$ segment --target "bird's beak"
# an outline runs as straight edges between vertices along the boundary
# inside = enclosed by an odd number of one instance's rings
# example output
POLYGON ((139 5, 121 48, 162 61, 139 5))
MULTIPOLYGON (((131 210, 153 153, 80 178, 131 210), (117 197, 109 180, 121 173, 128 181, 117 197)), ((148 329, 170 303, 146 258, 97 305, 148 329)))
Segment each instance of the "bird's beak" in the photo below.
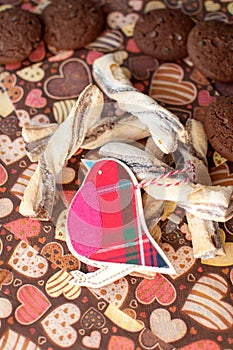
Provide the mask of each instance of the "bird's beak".
POLYGON ((96 162, 96 160, 85 159, 81 159, 81 161, 88 171, 89 170, 90 170, 96 162))

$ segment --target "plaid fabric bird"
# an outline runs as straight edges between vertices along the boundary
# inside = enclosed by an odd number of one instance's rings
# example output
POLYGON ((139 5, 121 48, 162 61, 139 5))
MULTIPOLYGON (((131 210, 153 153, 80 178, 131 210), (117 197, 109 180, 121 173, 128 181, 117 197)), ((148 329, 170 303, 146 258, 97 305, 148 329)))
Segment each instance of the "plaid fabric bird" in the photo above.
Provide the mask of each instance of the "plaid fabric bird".
POLYGON ((137 181, 131 170, 123 163, 114 159, 103 159, 93 162, 89 162, 92 166, 72 202, 68 211, 67 220, 67 242, 69 247, 73 254, 81 260, 93 266, 121 270, 131 270, 136 271, 138 268, 150 271, 154 270, 166 273, 174 273, 174 269, 161 249, 150 235, 145 223, 141 201, 140 189, 137 186, 137 181))

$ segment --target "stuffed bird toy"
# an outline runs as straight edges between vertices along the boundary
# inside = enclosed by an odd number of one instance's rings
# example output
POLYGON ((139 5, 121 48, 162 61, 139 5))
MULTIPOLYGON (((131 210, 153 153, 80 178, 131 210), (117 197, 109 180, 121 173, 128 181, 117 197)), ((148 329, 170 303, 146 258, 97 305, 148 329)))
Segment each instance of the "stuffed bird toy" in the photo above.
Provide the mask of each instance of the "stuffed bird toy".
POLYGON ((88 264, 99 268, 99 270, 93 273, 84 274, 79 271, 73 271, 72 273, 75 278, 74 283, 94 287, 100 286, 114 281, 119 278, 131 272, 148 272, 175 273, 174 269, 164 253, 157 243, 151 237, 144 220, 140 189, 137 181, 131 170, 123 163, 115 159, 108 158, 95 161, 85 161, 90 169, 80 188, 74 198, 69 208, 67 218, 67 243, 72 253, 80 260, 88 264))

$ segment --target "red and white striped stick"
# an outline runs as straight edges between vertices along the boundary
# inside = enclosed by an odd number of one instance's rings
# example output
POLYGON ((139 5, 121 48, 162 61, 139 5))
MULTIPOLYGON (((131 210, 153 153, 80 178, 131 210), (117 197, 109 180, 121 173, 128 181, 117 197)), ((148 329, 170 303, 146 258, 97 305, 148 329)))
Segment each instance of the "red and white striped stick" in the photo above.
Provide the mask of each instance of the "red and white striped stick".
POLYGON ((166 187, 171 187, 178 186, 183 183, 186 183, 195 179, 195 168, 193 163, 190 162, 192 161, 187 161, 188 166, 186 168, 174 170, 165 174, 161 174, 159 177, 151 179, 147 181, 142 181, 136 185, 136 188, 142 188, 146 187, 150 185, 154 185, 166 187), (172 177, 180 173, 187 172, 185 171, 189 171, 193 173, 193 178, 192 180, 189 176, 185 179, 177 181, 173 183, 164 184, 162 183, 158 183, 159 180, 167 178, 172 177))

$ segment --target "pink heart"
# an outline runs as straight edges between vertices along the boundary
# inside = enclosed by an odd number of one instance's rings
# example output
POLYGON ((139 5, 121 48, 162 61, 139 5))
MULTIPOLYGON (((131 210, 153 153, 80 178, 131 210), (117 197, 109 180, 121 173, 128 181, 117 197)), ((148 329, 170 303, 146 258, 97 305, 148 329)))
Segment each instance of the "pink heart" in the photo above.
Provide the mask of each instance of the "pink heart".
POLYGON ((139 301, 143 304, 148 304, 152 303, 155 299, 162 305, 169 305, 175 300, 176 296, 176 291, 171 283, 164 277, 161 274, 157 273, 154 278, 155 279, 149 280, 151 279, 144 279, 138 286, 136 290, 136 296, 139 301))
POLYGON ((194 350, 198 349, 207 350, 220 350, 220 349, 219 345, 215 342, 211 340, 200 340, 185 346, 185 347, 180 348, 177 350, 194 350))
POLYGON ((39 221, 33 220, 30 219, 25 217, 26 218, 21 218, 11 222, 5 224, 4 227, 6 228, 16 236, 21 239, 27 242, 27 238, 30 237, 36 236, 40 233, 41 229, 41 225, 39 221))
POLYGON ((208 106, 213 102, 215 98, 214 96, 210 96, 209 92, 206 90, 201 90, 200 92, 199 90, 198 97, 198 101, 200 106, 208 106))
POLYGON ((134 40, 131 38, 130 40, 129 38, 126 48, 126 50, 133 53, 137 53, 141 52, 139 48, 137 46, 134 40))
POLYGON ((47 102, 46 98, 42 97, 42 91, 39 89, 32 89, 28 94, 26 98, 25 104, 28 106, 36 108, 44 108, 47 103, 47 102))
POLYGON ((43 292, 42 292, 36 287, 32 285, 28 284, 20 287, 17 293, 17 298, 22 304, 17 308, 15 312, 15 316, 19 323, 24 325, 28 325, 33 323, 37 320, 49 309, 51 305, 49 301, 46 297, 43 292))
POLYGON ((4 185, 6 182, 8 178, 8 174, 5 168, 1 163, 0 165, 0 186, 4 185))

